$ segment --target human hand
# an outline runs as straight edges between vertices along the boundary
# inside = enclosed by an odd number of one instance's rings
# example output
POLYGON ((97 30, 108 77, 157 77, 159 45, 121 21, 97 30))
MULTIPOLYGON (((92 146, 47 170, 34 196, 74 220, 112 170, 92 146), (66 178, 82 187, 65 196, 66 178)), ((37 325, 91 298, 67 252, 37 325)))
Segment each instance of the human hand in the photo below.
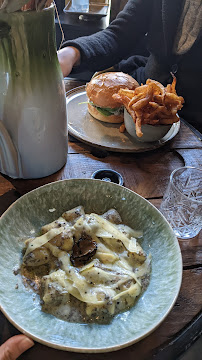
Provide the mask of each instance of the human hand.
POLYGON ((15 360, 24 352, 34 345, 34 342, 26 336, 24 335, 16 335, 7 340, 4 344, 0 346, 0 360, 15 360))
POLYGON ((66 47, 58 51, 58 58, 62 71, 64 77, 69 75, 72 70, 73 66, 79 65, 80 61, 80 52, 77 48, 69 46, 66 47))

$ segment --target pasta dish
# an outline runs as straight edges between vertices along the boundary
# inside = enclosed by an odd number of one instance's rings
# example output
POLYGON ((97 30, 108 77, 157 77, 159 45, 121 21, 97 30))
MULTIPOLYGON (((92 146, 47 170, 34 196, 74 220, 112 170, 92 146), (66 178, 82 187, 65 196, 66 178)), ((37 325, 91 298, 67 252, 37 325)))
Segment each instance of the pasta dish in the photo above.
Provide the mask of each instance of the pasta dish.
POLYGON ((93 213, 87 215, 81 205, 75 208, 65 212, 56 220, 42 227, 40 235, 34 238, 30 238, 25 241, 25 246, 23 260, 21 267, 21 274, 25 285, 30 287, 40 295, 42 310, 64 320, 75 322, 90 322, 107 323, 116 314, 126 310, 135 304, 136 299, 145 289, 149 282, 151 262, 151 256, 146 254, 139 243, 142 237, 142 232, 134 230, 123 224, 120 216, 116 210, 112 209, 101 215, 93 213))

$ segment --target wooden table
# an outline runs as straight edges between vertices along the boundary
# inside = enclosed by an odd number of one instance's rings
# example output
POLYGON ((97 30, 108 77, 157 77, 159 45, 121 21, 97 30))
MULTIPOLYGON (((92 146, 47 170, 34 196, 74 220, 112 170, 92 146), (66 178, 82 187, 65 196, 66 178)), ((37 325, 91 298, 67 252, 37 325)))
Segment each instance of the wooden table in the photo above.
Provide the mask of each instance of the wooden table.
MULTIPOLYGON (((157 207, 159 207, 170 173, 177 167, 186 165, 197 166, 202 166, 202 143, 186 125, 182 124, 180 130, 174 139, 159 149, 150 152, 129 154, 108 152, 99 150, 69 137, 69 147, 66 164, 60 171, 46 178, 33 180, 16 180, 0 175, 0 215, 20 196, 41 185, 61 179, 74 178, 90 178, 93 172, 101 168, 112 169, 121 173, 124 179, 124 185, 144 197, 157 207)), ((177 300, 172 310, 162 324, 150 335, 141 341, 129 347, 116 352, 104 354, 89 354, 69 353, 46 347, 38 343, 19 358, 29 360, 56 359, 61 360, 65 359, 74 360, 99 360, 103 359, 120 360, 125 358, 129 360, 158 359, 175 359, 189 347, 200 335, 202 327, 202 318, 201 314, 202 294, 201 288, 202 280, 202 254, 201 250, 202 240, 202 231, 196 238, 184 241, 179 241, 183 259, 183 277, 181 289, 177 300)), ((11 336, 19 333, 1 313, 0 318, 0 342, 2 343, 11 336)), ((66 90, 82 84, 81 82, 66 79, 66 90)))

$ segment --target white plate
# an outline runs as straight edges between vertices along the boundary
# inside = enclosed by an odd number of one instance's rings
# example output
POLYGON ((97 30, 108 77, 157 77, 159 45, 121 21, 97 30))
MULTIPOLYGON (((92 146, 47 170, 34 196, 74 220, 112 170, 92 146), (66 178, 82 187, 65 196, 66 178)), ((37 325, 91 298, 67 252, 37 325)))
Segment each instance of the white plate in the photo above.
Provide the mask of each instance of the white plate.
POLYGON ((97 120, 90 115, 87 109, 87 98, 85 90, 85 86, 80 86, 67 92, 67 113, 69 134, 82 141, 93 146, 98 147, 115 152, 143 152, 153 150, 162 146, 174 137, 178 132, 180 128, 180 122, 175 123, 167 134, 161 140, 150 143, 142 143, 132 138, 127 132, 121 133, 119 131, 120 124, 110 124, 97 120))

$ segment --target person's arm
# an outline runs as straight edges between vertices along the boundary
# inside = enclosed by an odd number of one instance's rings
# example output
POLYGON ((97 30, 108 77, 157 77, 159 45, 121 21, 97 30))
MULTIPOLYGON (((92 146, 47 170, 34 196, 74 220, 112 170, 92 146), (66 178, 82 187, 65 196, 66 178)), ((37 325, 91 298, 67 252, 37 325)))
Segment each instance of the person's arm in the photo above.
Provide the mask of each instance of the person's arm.
POLYGON ((34 343, 31 339, 24 335, 16 335, 7 340, 4 344, 0 346, 0 359, 3 360, 15 360, 24 352, 34 345, 34 343))
POLYGON ((58 58, 61 68, 62 72, 64 77, 68 75, 72 70, 73 66, 78 66, 80 63, 80 52, 77 48, 70 46, 68 46, 58 51, 58 58))
MULTIPOLYGON (((117 17, 106 29, 92 35, 78 38, 75 40, 69 40, 63 44, 63 48, 70 46, 74 49, 79 50, 80 56, 80 65, 77 69, 80 71, 87 69, 94 71, 105 69, 115 64, 128 55, 131 50, 139 40, 148 31, 152 9, 153 0, 129 0, 123 10, 119 13, 117 17)), ((68 53, 66 58, 68 62, 68 53)), ((60 50, 58 54, 60 58, 60 50)), ((77 65, 73 62, 73 66, 77 65)))

